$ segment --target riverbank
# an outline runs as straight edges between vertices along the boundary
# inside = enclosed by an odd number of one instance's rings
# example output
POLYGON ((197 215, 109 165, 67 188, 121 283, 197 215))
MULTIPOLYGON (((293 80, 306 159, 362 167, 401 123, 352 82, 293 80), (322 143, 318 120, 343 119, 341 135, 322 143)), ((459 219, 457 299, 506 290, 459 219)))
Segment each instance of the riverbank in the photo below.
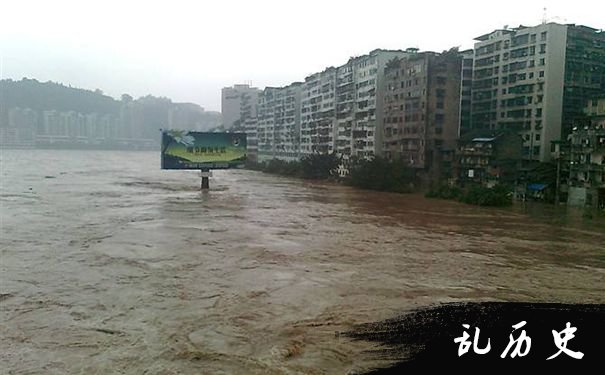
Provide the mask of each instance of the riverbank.
MULTIPOLYGON (((404 193, 423 192, 415 171, 400 162, 393 162, 379 157, 372 160, 360 160, 351 164, 347 175, 341 176, 336 173, 339 162, 333 155, 313 155, 305 158, 300 162, 294 161, 287 162, 275 159, 265 163, 250 163, 246 166, 250 169, 283 176, 306 179, 323 179, 362 189, 385 192, 404 193)), ((464 189, 447 185, 442 185, 437 188, 429 189, 425 192, 426 197, 457 200, 464 203, 482 206, 504 207, 512 204, 512 190, 502 186, 497 186, 490 188, 479 186, 471 186, 464 189)))

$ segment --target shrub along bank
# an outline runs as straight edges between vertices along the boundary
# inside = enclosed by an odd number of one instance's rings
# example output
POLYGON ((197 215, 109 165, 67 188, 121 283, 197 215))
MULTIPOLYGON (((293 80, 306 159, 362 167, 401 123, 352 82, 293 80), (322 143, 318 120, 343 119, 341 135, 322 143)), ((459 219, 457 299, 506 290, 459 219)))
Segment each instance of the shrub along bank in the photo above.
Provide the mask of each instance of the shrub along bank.
POLYGON ((458 187, 442 186, 431 190, 425 194, 426 197, 431 198, 436 198, 458 200, 465 203, 483 206, 501 207, 505 206, 509 206, 513 203, 511 190, 502 185, 497 185, 491 188, 476 185, 466 189, 462 189, 458 187))
MULTIPOLYGON (((309 179, 324 180, 332 179, 342 181, 351 186, 363 189, 388 192, 407 193, 413 192, 418 184, 414 170, 399 161, 390 161, 384 158, 376 157, 371 160, 361 160, 353 161, 349 167, 349 175, 345 178, 340 178, 337 172, 340 161, 334 154, 325 155, 321 154, 314 154, 303 157, 300 161, 286 161, 274 159, 264 163, 248 163, 246 168, 284 176, 309 179)), ((479 186, 472 186, 464 189, 454 186, 441 185, 428 191, 425 196, 431 198, 437 198, 455 200, 474 205, 499 207, 512 205, 512 193, 507 187, 500 185, 490 188, 479 186)))
POLYGON ((415 186, 415 173, 413 169, 406 166, 401 161, 391 161, 378 157, 371 160, 361 160, 353 163, 349 169, 349 177, 347 181, 349 185, 364 189, 380 191, 403 193, 409 193, 413 191, 415 186))
POLYGON ((337 170, 339 163, 339 159, 333 154, 328 155, 315 154, 305 156, 299 161, 286 161, 275 159, 261 163, 247 163, 246 168, 256 170, 268 173, 291 177, 295 177, 309 179, 328 179, 338 177, 337 170))

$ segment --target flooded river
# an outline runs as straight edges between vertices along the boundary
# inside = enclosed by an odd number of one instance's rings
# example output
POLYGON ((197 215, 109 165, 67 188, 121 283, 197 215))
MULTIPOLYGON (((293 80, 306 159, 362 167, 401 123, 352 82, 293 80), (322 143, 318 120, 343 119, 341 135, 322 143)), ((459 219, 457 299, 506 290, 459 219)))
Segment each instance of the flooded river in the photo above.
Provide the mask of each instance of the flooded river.
POLYGON ((210 192, 199 192, 199 171, 160 171, 158 152, 3 150, 1 164, 0 302, 0 360, 5 374, 117 373, 138 374, 293 374, 354 373, 378 364, 365 353, 371 344, 350 341, 337 334, 357 324, 389 318, 413 308, 454 301, 505 301, 605 303, 605 219, 585 219, 580 211, 536 205, 493 210, 424 197, 364 191, 341 186, 283 178, 246 170, 214 171, 210 192))

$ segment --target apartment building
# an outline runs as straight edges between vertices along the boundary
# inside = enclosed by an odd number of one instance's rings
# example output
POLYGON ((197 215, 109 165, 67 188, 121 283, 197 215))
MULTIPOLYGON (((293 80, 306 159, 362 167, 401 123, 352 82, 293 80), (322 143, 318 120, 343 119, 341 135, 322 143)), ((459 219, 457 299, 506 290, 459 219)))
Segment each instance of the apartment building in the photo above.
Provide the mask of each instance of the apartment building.
POLYGON ((568 204, 573 205, 587 205, 605 209, 605 127, 598 125, 586 125, 588 126, 574 128, 569 136, 570 142, 569 189, 568 204))
POLYGON ((302 93, 300 113, 301 114, 300 143, 301 156, 316 153, 331 153, 335 151, 336 137, 335 95, 336 85, 336 68, 330 67, 323 71, 306 77, 302 87, 302 93))
POLYGON ((277 97, 275 101, 274 120, 274 141, 273 154, 274 158, 290 161, 299 159, 300 144, 301 96, 302 85, 299 81, 277 90, 277 97))
POLYGON ((390 59, 407 55, 404 51, 383 50, 377 49, 366 55, 351 58, 347 63, 336 68, 331 67, 307 77, 303 85, 301 111, 301 155, 316 153, 335 153, 342 157, 345 164, 352 158, 366 158, 382 154, 382 129, 384 80, 384 68, 390 59))
POLYGON ((3 122, 0 127, 0 146, 15 147, 33 147, 35 135, 38 127, 38 112, 28 108, 11 108, 6 111, 7 115, 6 127, 3 122))
MULTIPOLYGON (((395 58, 402 58, 415 51, 411 48, 406 51, 396 50, 385 50, 377 49, 364 56, 356 57, 340 68, 339 72, 346 73, 352 71, 354 89, 352 102, 337 102, 348 108, 352 103, 352 112, 344 113, 351 116, 339 119, 337 136, 350 133, 347 142, 342 142, 343 146, 338 148, 337 151, 345 161, 351 158, 366 158, 383 154, 383 132, 385 77, 384 72, 388 62, 395 58), (346 119, 353 117, 351 122, 346 119)), ((348 88, 346 84, 338 86, 337 97, 346 100, 350 97, 352 88, 348 88)))
POLYGON ((472 86, 473 74, 474 52, 471 48, 460 52, 462 60, 461 69, 460 101, 460 117, 459 136, 468 132, 471 128, 471 115, 472 109, 471 105, 472 99, 472 86))
POLYGON ((237 84, 231 87, 222 88, 221 109, 224 129, 230 129, 234 127, 243 127, 243 125, 247 119, 256 117, 256 113, 259 93, 262 91, 247 84, 237 84))
POLYGON ((473 88, 471 108, 471 129, 508 130, 516 131, 523 136, 523 156, 525 160, 548 161, 551 155, 551 144, 568 134, 581 113, 587 99, 605 91, 605 34, 600 31, 582 26, 547 23, 532 27, 520 27, 512 29, 500 29, 476 38, 477 42, 474 47, 473 88))
POLYGON ((259 162, 269 161, 274 158, 274 138, 273 134, 274 130, 274 125, 275 97, 280 88, 266 87, 259 96, 258 102, 256 128, 257 146, 257 158, 259 162))
POLYGON ((433 52, 412 53, 405 57, 391 61, 385 71, 386 88, 384 100, 384 156, 390 159, 402 161, 413 168, 437 173, 445 156, 451 158, 456 148, 460 122, 460 104, 462 61, 462 55, 455 50, 441 54, 433 52))
POLYGON ((259 94, 256 120, 248 120, 248 129, 256 124, 257 153, 259 162, 277 158, 285 160, 297 160, 302 156, 317 153, 335 153, 342 157, 345 164, 352 158, 367 158, 382 153, 382 132, 384 77, 384 69, 388 61, 396 57, 406 56, 409 52, 377 49, 366 55, 351 58, 347 63, 336 68, 330 67, 321 72, 311 74, 301 83, 297 82, 282 88, 268 87, 259 94))
MULTIPOLYGON (((278 159, 290 161, 298 160, 300 156, 300 115, 302 83, 296 82, 284 87, 267 87, 258 97, 258 110, 256 120, 256 138, 257 158, 259 162, 268 161, 272 159, 278 159)), ((253 126, 252 117, 247 123, 249 128, 253 126)))
POLYGON ((246 134, 247 140, 247 157, 249 161, 254 162, 258 162, 258 152, 257 121, 258 121, 256 117, 247 118, 244 124, 244 129, 246 134))

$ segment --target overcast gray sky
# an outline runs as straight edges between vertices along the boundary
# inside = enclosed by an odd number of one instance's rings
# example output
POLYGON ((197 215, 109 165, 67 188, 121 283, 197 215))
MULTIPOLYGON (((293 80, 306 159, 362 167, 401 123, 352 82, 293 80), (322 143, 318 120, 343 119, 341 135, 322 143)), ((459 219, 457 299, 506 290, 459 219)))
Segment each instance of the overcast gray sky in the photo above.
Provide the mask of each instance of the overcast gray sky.
POLYGON ((605 30, 605 0, 570 0, 443 1, 439 0, 409 1, 402 0, 342 1, 315 0, 293 1, 254 0, 188 1, 181 0, 161 1, 94 0, 84 1, 55 0, 51 1, 0 0, 0 59, 2 63, 2 78, 35 78, 42 81, 50 80, 88 89, 99 88, 115 98, 126 92, 136 97, 148 94, 169 97, 174 100, 198 103, 208 110, 220 110, 220 88, 249 80, 257 87, 284 85, 327 67, 345 63, 350 56, 365 54, 374 48, 401 49, 408 47, 439 51, 455 46, 471 48, 474 37, 503 26, 534 25, 542 21, 545 6, 549 21, 581 24, 605 30))

